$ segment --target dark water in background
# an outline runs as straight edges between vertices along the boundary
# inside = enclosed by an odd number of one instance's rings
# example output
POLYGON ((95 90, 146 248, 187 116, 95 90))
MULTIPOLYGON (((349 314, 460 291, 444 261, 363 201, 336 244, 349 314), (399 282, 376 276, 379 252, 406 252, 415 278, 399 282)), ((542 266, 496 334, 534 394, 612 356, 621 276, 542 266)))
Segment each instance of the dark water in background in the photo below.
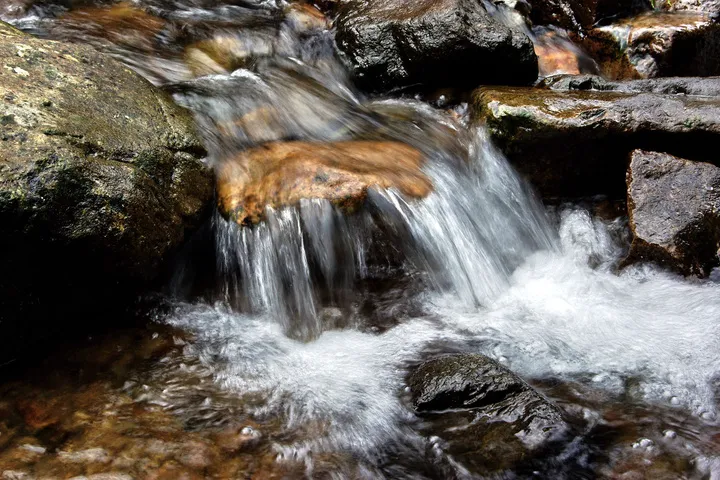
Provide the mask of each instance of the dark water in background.
MULTIPOLYGON (((188 432, 210 432, 241 419, 264 432, 263 453, 273 460, 263 468, 333 478, 413 478, 470 475, 444 456, 408 407, 404 394, 407 369, 433 353, 451 351, 480 352, 499 360, 558 402, 577 426, 577 437, 537 470, 540 478, 578 477, 643 478, 720 478, 716 389, 720 360, 720 288, 715 284, 678 278, 647 266, 615 272, 627 243, 624 220, 601 220, 582 205, 544 209, 480 131, 466 128, 463 106, 442 110, 416 99, 368 99, 355 89, 333 48, 332 32, 316 17, 277 2, 167 2, 158 0, 135 2, 152 15, 139 15, 128 5, 110 15, 91 8, 68 13, 56 6, 38 7, 12 23, 41 36, 90 43, 113 54, 153 82, 173 92, 177 101, 194 111, 214 165, 220 165, 243 149, 271 140, 400 140, 423 151, 435 191, 423 201, 408 201, 395 191, 371 192, 366 212, 347 217, 323 201, 303 201, 298 207, 269 212, 265 223, 244 229, 217 216, 213 221, 214 277, 201 296, 176 299, 157 322, 178 330, 171 348, 125 362, 119 372, 115 356, 105 364, 114 388, 134 404, 152 404, 182 420, 188 432), (233 72, 198 76, 188 66, 187 46, 209 38, 224 38, 239 54, 233 72)), ((196 267, 189 258, 174 280, 179 291, 192 292, 196 267)), ((42 380, 6 389, 7 399, 43 391, 42 380)))

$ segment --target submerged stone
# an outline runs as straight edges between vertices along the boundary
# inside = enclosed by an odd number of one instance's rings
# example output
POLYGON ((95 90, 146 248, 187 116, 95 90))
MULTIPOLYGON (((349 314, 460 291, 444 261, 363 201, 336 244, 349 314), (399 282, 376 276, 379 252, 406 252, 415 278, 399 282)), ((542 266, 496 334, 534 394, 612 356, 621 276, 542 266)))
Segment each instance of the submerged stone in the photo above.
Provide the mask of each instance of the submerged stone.
POLYGON ((422 171, 423 157, 419 151, 407 145, 397 142, 346 141, 330 143, 290 142, 269 143, 246 151, 235 158, 224 162, 218 167, 218 198, 221 212, 238 223, 255 223, 261 220, 267 207, 277 208, 296 204, 302 199, 325 199, 348 212, 356 211, 363 204, 369 187, 393 188, 410 197, 425 197, 432 189, 430 181, 422 171))
POLYGON ((227 34, 218 34, 211 38, 199 41, 187 47, 184 54, 185 61, 192 74, 197 77, 206 75, 228 73, 240 68, 247 67, 257 58, 271 55, 273 50, 272 39, 262 35, 249 35, 243 36, 227 34))
POLYGON ((626 264, 641 261, 653 261, 685 274, 707 276, 713 268, 719 264, 718 251, 720 244, 720 168, 707 163, 689 161, 666 154, 636 150, 632 155, 627 177, 629 223, 633 238, 626 264))
MULTIPOLYGON (((0 270, 10 273, 0 280, 0 340, 11 340, 14 345, 79 325, 102 312, 104 317, 119 312, 136 293, 145 290, 160 274, 166 260, 201 219, 212 196, 212 175, 201 160, 205 152, 195 132, 190 114, 173 103, 172 99, 123 65, 89 47, 48 41, 14 33, 0 22, 0 58, 5 67, 0 70, 0 223, 3 227, 0 236, 0 270)), ((2 353, 9 354, 17 349, 11 348, 2 353)))
POLYGON ((475 122, 487 125, 491 138, 523 175, 546 197, 578 197, 603 194, 618 198, 625 194, 624 178, 630 152, 637 148, 664 151, 694 159, 712 161, 716 157, 705 147, 720 141, 720 100, 716 97, 604 91, 561 91, 533 88, 501 87, 482 87, 473 96, 473 116, 475 122))
POLYGON ((484 83, 528 84, 537 78, 537 61, 531 40, 524 34, 513 30, 493 19, 480 2, 472 0, 389 0, 345 0, 340 2, 336 24, 337 32, 336 39, 339 49, 344 53, 354 72, 357 82, 368 90, 381 91, 401 87, 419 86, 430 87, 474 86, 484 83))
POLYGON ((475 354, 457 354, 442 356, 425 362, 412 372, 408 380, 414 407, 430 425, 431 432, 447 442, 447 453, 474 472, 482 475, 499 473, 505 470, 518 468, 544 452, 549 443, 562 438, 568 430, 561 411, 516 375, 490 358, 475 354))

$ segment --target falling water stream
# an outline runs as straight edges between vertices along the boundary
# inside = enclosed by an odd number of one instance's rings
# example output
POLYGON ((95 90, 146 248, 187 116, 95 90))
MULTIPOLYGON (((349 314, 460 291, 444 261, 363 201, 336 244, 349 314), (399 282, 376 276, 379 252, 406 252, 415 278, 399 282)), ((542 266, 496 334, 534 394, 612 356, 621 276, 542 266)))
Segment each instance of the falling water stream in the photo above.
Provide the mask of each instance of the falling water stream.
POLYGON ((713 282, 681 278, 646 264, 617 271, 628 244, 624 218, 606 219, 594 215, 593 203, 544 207, 478 128, 467 127, 465 106, 443 110, 416 99, 369 99, 356 91, 333 47, 332 33, 325 28, 309 28, 278 2, 194 2, 136 1, 165 24, 150 36, 138 29, 142 42, 128 43, 134 36, 92 29, 92 15, 63 18, 63 9, 36 9, 13 21, 36 34, 97 44, 170 92, 194 113, 215 167, 247 148, 272 140, 398 140, 418 148, 426 158, 425 172, 433 182, 433 193, 423 200, 410 200, 393 190, 371 190, 364 211, 348 216, 323 200, 303 200, 298 206, 266 211, 266 219, 256 227, 240 226, 216 214, 208 227, 212 242, 198 242, 204 254, 181 257, 172 283, 172 307, 157 320, 187 333, 181 356, 152 366, 142 388, 132 381, 122 387, 138 401, 148 401, 194 421, 197 430, 231 422, 235 404, 248 417, 281 434, 267 436, 277 465, 298 464, 305 474, 341 478, 464 478, 473 474, 443 452, 441 441, 429 434, 408 405, 405 381, 408 371, 422 360, 445 352, 477 352, 496 358, 559 404, 578 428, 571 439, 533 473, 541 478, 622 477, 623 472, 642 472, 651 462, 673 465, 656 478, 720 478, 717 384, 720 367, 720 286, 713 282), (233 37, 253 52, 246 64, 229 72, 194 76, 183 60, 183 46, 211 36, 233 37))

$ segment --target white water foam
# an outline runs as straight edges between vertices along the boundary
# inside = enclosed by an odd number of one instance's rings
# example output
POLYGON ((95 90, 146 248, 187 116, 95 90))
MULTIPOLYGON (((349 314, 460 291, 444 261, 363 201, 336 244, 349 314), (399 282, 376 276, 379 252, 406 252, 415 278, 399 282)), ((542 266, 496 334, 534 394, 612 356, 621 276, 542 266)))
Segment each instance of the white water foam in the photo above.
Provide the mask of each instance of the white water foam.
POLYGON ((520 219, 525 226, 540 222, 540 228, 519 228, 513 216, 499 215, 515 226, 490 228, 500 235, 491 242, 481 234, 488 225, 472 218, 474 201, 444 217, 437 215, 452 206, 444 195, 461 195, 462 190, 439 189, 420 206, 402 205, 392 194, 381 196, 397 209, 391 215, 385 203, 381 210, 406 224, 417 250, 428 262, 419 261, 416 266, 431 268, 438 279, 419 297, 428 315, 409 319, 378 335, 351 329, 325 331, 309 343, 291 339, 270 315, 241 315, 222 306, 196 305, 181 309, 170 323, 197 333, 197 342, 189 349, 214 371, 219 384, 232 391, 265 395, 264 406, 254 412, 259 415, 281 415, 290 429, 318 420, 325 425, 321 435, 276 447, 283 458, 299 457, 310 463, 312 451, 348 451, 372 465, 381 464, 387 450, 406 448, 418 454, 428 445, 411 427, 414 417, 400 399, 408 366, 438 349, 475 351, 495 357, 526 378, 578 381, 619 394, 631 388, 635 400, 688 410, 706 423, 716 423, 715 382, 720 363, 716 353, 720 345, 720 287, 713 283, 684 279, 644 265, 616 274, 614 268, 623 251, 617 237, 623 225, 593 219, 585 209, 567 208, 559 213, 557 237, 547 236, 541 218, 534 215, 520 219), (494 250, 499 257, 511 260, 524 251, 527 255, 515 270, 496 268, 487 258, 494 250), (518 232, 541 232, 529 242, 518 242, 518 232), (456 279, 451 276, 458 264, 463 271, 456 279))

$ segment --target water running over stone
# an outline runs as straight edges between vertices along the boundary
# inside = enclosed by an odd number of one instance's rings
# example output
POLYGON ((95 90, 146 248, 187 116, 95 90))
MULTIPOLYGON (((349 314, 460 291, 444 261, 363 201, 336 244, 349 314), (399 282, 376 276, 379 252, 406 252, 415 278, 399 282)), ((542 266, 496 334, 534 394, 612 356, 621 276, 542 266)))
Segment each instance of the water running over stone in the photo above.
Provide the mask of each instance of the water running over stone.
MULTIPOLYGON (((177 300, 165 321, 190 333, 182 360, 155 365, 161 377, 174 379, 156 388, 144 384, 123 386, 138 400, 162 406, 207 428, 231 421, 236 411, 219 399, 231 395, 254 419, 275 420, 281 433, 269 441, 277 462, 301 464, 307 475, 317 474, 320 462, 330 478, 439 478, 473 476, 449 455, 442 440, 431 436, 407 404, 405 380, 410 367, 439 352, 481 352, 501 361, 554 397, 578 426, 573 438, 535 467, 545 478, 570 478, 578 472, 615 477, 625 462, 642 464, 667 454, 682 460, 674 472, 693 477, 718 475, 716 407, 719 289, 716 283, 686 280, 646 266, 616 273, 625 245, 623 221, 603 222, 573 205, 546 212, 479 129, 468 132, 461 128, 463 108, 443 113, 415 100, 368 101, 353 88, 325 30, 300 37, 284 19, 270 51, 234 71, 193 78, 190 69, 180 65, 180 49, 171 49, 159 63, 122 46, 116 52, 158 83, 168 82, 178 101, 194 109, 214 165, 220 167, 244 150, 269 141, 337 142, 362 140, 402 142, 422 152, 433 191, 423 199, 411 199, 394 190, 370 189, 362 210, 351 215, 318 198, 266 211, 264 219, 255 225, 239 225, 217 214, 213 219, 214 282, 201 296, 177 300), (203 379, 201 387, 183 379, 195 375, 203 379)), ((184 15, 215 26, 220 33, 246 33, 256 27, 263 35, 275 6, 259 2, 250 13, 236 6, 201 9, 191 6, 168 17, 184 15), (220 16, 239 20, 235 25, 217 27, 220 16)))

